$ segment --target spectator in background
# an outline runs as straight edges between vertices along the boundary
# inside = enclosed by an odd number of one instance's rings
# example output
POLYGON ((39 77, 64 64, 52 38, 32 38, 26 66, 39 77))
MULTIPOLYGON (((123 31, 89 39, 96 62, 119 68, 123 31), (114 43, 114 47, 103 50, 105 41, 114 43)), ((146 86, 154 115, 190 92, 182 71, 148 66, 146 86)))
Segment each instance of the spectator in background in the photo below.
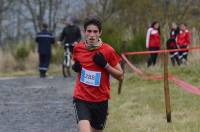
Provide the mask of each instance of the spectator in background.
POLYGON ((38 33, 37 34, 35 40, 36 41, 38 45, 39 61, 39 67, 40 77, 42 78, 46 77, 46 73, 48 69, 50 63, 51 53, 51 47, 53 43, 54 45, 55 40, 54 36, 48 31, 48 25, 45 23, 43 23, 42 26, 42 31, 38 33))
MULTIPOLYGON (((166 47, 167 45, 167 49, 177 49, 177 46, 176 39, 179 32, 179 28, 176 23, 173 22, 171 25, 170 36, 169 40, 168 38, 166 45, 167 43, 166 47)), ((180 65, 179 56, 179 52, 177 51, 172 51, 174 52, 170 52, 170 56, 173 67, 174 65, 175 67, 176 63, 179 65, 180 65)))
MULTIPOLYGON (((156 21, 152 23, 150 28, 148 29, 146 37, 146 48, 150 51, 155 51, 160 50, 161 46, 160 35, 160 29, 159 22, 156 21)), ((147 67, 152 66, 150 65, 155 65, 156 63, 157 58, 158 54, 159 53, 152 53, 152 55, 151 53, 147 63, 147 67)))
MULTIPOLYGON (((68 43, 69 45, 69 49, 72 54, 74 45, 78 43, 81 39, 81 33, 80 28, 76 25, 75 24, 75 19, 72 17, 68 17, 65 23, 66 25, 63 30, 60 36, 60 37, 59 41, 63 43, 61 44, 65 44, 68 43)), ((65 48, 66 50, 66 47, 65 48)))
MULTIPOLYGON (((186 26, 186 24, 182 24, 184 23, 180 24, 180 30, 177 36, 177 45, 179 49, 182 49, 189 48, 190 43, 190 39, 191 35, 189 31, 186 26)), ((183 50, 185 51, 180 51, 179 54, 179 58, 181 63, 183 64, 187 64, 187 59, 189 50, 183 50)))

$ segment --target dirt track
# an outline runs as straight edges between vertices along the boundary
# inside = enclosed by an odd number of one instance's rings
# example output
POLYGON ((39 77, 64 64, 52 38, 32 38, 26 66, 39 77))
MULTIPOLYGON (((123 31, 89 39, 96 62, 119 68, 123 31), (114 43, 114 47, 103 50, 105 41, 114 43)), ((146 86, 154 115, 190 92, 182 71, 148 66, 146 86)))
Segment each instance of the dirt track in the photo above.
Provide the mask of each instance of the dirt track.
POLYGON ((65 79, 62 77, 55 77, 43 79, 36 77, 25 77, 21 78, 6 79, 2 78, 0 80, 0 132, 77 132, 77 126, 75 121, 72 100, 72 93, 74 78, 69 78, 65 79))

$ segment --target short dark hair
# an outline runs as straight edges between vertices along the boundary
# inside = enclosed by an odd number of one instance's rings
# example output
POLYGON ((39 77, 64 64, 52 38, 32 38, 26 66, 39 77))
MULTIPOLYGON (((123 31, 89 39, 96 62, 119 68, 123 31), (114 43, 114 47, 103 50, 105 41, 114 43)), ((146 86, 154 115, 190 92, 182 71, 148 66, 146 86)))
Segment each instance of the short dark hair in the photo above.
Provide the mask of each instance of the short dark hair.
POLYGON ((47 29, 48 28, 48 24, 45 22, 42 23, 42 28, 47 29))
POLYGON ((102 28, 102 24, 101 20, 97 17, 89 17, 85 19, 84 26, 84 30, 86 30, 89 25, 93 25, 97 26, 100 32, 101 32, 102 28))

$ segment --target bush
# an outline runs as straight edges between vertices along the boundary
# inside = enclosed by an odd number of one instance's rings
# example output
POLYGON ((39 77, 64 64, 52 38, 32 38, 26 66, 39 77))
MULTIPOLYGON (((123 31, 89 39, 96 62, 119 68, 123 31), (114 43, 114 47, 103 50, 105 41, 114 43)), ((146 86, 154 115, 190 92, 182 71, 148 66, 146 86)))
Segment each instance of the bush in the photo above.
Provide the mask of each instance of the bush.
MULTIPOLYGON (((141 31, 137 33, 134 35, 132 35, 130 31, 126 31, 127 28, 122 27, 124 26, 118 25, 114 25, 113 23, 109 22, 108 22, 104 24, 102 38, 103 41, 108 43, 115 49, 117 53, 121 54, 122 52, 122 44, 124 43, 123 40, 126 40, 126 45, 127 43, 125 50, 130 52, 133 51, 144 51, 145 49, 146 33, 143 31, 141 31)), ((131 56, 128 58, 135 61, 133 62, 137 62, 144 61, 146 55, 133 55, 135 56, 131 56)))
POLYGON ((29 51, 35 52, 36 46, 37 44, 33 41, 27 42, 29 44, 27 46, 29 47, 27 47, 29 51))
POLYGON ((61 64, 63 60, 64 54, 64 48, 62 47, 52 47, 52 53, 51 62, 55 64, 61 64))
POLYGON ((30 52, 30 48, 25 44, 18 44, 16 48, 16 50, 14 54, 15 59, 24 61, 28 56, 30 52))
POLYGON ((18 63, 16 68, 20 70, 25 70, 25 61, 28 56, 29 56, 30 50, 29 46, 26 44, 18 44, 14 53, 14 57, 17 61, 18 63))
MULTIPOLYGON (((146 37, 144 32, 138 32, 138 33, 134 35, 134 36, 131 40, 127 42, 126 51, 130 52, 137 51, 145 51, 146 47, 145 44, 146 46, 146 37)), ((138 63, 139 62, 144 61, 146 57, 146 55, 133 55, 128 58, 133 61, 138 63)))
POLYGON ((114 23, 108 22, 104 24, 103 27, 103 32, 102 37, 101 35, 102 41, 103 41, 110 44, 116 51, 116 52, 120 54, 121 52, 121 46, 123 38, 123 33, 122 31, 124 30, 121 30, 118 28, 115 27, 120 27, 112 24, 114 23))

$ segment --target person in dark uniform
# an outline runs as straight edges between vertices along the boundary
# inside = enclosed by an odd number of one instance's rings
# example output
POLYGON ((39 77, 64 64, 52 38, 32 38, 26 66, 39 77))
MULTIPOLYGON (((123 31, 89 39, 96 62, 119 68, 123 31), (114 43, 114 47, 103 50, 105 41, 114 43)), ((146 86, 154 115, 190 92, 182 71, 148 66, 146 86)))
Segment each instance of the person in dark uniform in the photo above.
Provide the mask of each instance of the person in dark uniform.
MULTIPOLYGON (((74 45, 78 43, 81 39, 81 33, 80 28, 76 25, 75 25, 74 21, 75 21, 73 17, 68 17, 65 23, 66 25, 63 30, 60 36, 60 37, 59 41, 63 43, 64 44, 68 43, 69 45, 69 49, 72 54, 73 50, 74 45)), ((65 49, 66 51, 66 46, 65 49)))
POLYGON ((48 31, 48 25, 45 23, 43 23, 42 26, 42 31, 38 33, 37 33, 35 41, 37 42, 38 46, 39 62, 39 67, 40 77, 46 77, 46 73, 48 69, 50 63, 51 55, 51 49, 52 43, 53 45, 55 41, 55 37, 48 31))

